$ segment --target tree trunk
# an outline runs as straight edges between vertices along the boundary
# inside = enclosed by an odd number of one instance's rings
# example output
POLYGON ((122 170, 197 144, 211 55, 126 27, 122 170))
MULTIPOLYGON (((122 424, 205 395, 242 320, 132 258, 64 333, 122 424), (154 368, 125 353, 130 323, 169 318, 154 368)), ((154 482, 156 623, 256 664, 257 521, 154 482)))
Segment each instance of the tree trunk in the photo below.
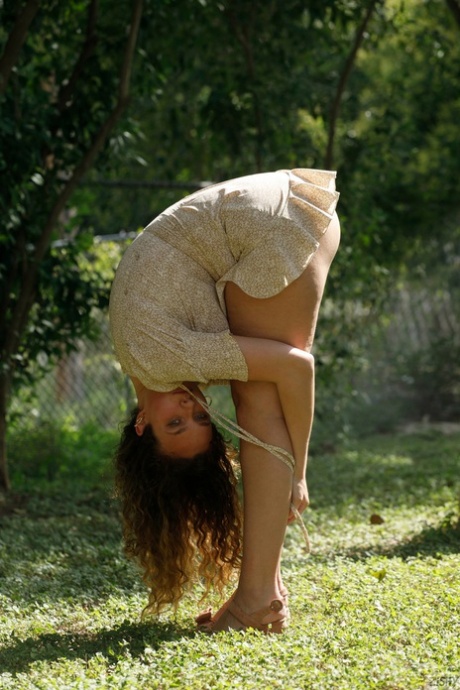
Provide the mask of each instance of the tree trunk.
POLYGON ((40 4, 39 0, 29 0, 19 15, 15 24, 8 38, 3 54, 0 58, 0 93, 4 93, 7 87, 12 72, 27 36, 30 25, 35 17, 40 8, 40 4))
POLYGON ((261 172, 263 169, 263 143, 264 137, 263 114, 257 86, 256 73, 256 66, 254 57, 253 42, 253 30, 257 23, 257 7, 253 4, 251 7, 250 21, 246 23, 241 19, 236 11, 230 7, 226 9, 226 13, 229 20, 230 26, 243 49, 252 98, 253 105, 254 123, 256 133, 255 146, 255 166, 257 171, 261 172))
POLYGON ((8 373, 2 373, 0 376, 0 494, 9 491, 10 487, 10 482, 8 470, 6 441, 7 421, 7 404, 9 395, 8 394, 10 383, 8 373))

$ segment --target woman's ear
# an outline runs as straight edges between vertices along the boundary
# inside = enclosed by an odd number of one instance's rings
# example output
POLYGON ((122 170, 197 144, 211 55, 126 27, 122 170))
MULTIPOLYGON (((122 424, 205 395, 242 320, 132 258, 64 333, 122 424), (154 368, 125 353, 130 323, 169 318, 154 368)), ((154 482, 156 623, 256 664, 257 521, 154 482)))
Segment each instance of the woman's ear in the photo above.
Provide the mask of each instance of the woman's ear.
POLYGON ((143 412, 140 412, 137 417, 135 422, 134 427, 136 433, 139 437, 143 435, 146 426, 145 415, 143 412))

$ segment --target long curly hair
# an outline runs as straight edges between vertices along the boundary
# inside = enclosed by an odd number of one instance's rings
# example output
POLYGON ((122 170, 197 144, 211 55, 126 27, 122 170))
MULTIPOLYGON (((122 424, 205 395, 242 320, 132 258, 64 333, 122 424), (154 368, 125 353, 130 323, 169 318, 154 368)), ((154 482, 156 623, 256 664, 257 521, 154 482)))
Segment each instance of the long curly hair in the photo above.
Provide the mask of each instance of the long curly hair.
POLYGON ((213 586, 220 594, 240 566, 241 552, 241 512, 231 451, 216 427, 212 424, 212 438, 209 450, 192 458, 174 458, 163 455, 150 425, 146 427, 142 436, 137 435, 134 426, 139 410, 135 409, 123 430, 115 458, 115 487, 121 506, 125 552, 139 564, 143 572, 143 579, 149 590, 149 599, 143 613, 157 614, 169 604, 176 609, 180 599, 198 578, 204 585, 203 599, 213 586))

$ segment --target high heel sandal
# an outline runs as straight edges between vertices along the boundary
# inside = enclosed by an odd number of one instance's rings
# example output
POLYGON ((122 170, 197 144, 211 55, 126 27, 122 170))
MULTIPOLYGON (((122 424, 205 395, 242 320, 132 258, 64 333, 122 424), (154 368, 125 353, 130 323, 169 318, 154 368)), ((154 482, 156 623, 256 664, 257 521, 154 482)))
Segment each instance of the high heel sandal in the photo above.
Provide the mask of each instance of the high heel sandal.
POLYGON ((222 615, 227 609, 230 603, 235 596, 236 592, 234 592, 228 600, 218 609, 214 615, 212 613, 212 608, 210 607, 204 611, 200 612, 195 618, 198 630, 204 632, 208 632, 211 624, 217 622, 222 615))
POLYGON ((262 631, 265 633, 280 633, 288 626, 288 609, 282 601, 278 599, 274 599, 270 605, 249 614, 242 610, 232 597, 227 604, 227 606, 218 618, 211 619, 210 623, 206 625, 205 632, 212 633, 234 630, 244 631, 248 629, 254 629, 262 631))
MULTIPOLYGON (((218 609, 213 616, 211 607, 207 609, 196 616, 195 620, 198 630, 204 632, 210 632, 210 628, 216 625, 221 616, 225 613, 235 596, 236 592, 234 592, 230 598, 218 609)), ((284 586, 280 588, 281 598, 285 611, 285 619, 284 628, 288 627, 290 619, 290 612, 288 606, 288 591, 284 586)))

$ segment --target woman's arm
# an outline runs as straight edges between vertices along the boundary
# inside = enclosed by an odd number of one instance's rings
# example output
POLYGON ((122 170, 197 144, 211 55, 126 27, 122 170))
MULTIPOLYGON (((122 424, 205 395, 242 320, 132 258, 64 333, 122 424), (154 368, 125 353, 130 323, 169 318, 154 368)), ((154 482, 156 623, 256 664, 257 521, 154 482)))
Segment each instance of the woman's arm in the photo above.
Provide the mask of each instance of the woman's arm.
MULTIPOLYGON (((239 336, 234 336, 247 362, 249 384, 237 384, 233 389, 237 410, 244 418, 242 426, 249 423, 252 427, 251 431, 257 435, 264 431, 272 437, 275 432, 269 425, 283 422, 287 429, 293 455, 296 462, 294 477, 298 480, 303 480, 305 476, 309 440, 312 426, 314 403, 314 359, 311 354, 281 342, 272 340, 239 336), (262 395, 254 395, 251 389, 251 382, 265 382, 275 384, 283 419, 279 421, 264 412, 265 399, 262 395)), ((273 400, 273 392, 266 386, 267 398, 273 400)), ((274 443, 272 439, 262 438, 262 440, 274 443)))

